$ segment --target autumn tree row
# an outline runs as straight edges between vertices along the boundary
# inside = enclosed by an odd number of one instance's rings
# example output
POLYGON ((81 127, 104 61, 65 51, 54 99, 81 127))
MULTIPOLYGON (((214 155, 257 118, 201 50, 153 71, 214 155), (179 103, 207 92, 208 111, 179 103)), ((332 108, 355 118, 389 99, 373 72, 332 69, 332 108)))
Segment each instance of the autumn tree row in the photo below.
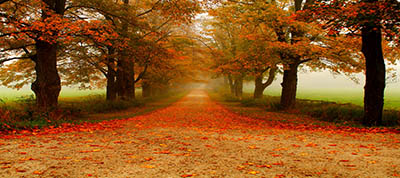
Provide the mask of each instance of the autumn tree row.
POLYGON ((382 124, 383 95, 385 84, 385 60, 393 64, 398 58, 399 50, 400 6, 398 1, 358 1, 336 0, 332 1, 296 0, 292 2, 282 1, 240 0, 242 1, 223 1, 214 9, 208 12, 214 17, 204 26, 213 48, 214 56, 213 68, 216 73, 225 77, 229 84, 232 94, 241 97, 244 78, 250 76, 254 79, 255 83, 254 99, 261 97, 263 92, 273 81, 278 71, 283 74, 282 88, 280 104, 283 109, 289 109, 295 107, 298 78, 297 78, 299 66, 306 66, 313 70, 326 69, 336 73, 350 76, 355 73, 366 72, 365 101, 365 116, 363 121, 365 125, 378 125, 382 124))
POLYGON ((185 0, 173 1, 151 0, 20 0, 1 0, 0 5, 0 79, 3 85, 16 88, 32 83, 31 87, 35 94, 38 107, 44 109, 56 107, 58 103, 58 98, 62 85, 78 85, 82 88, 89 88, 107 86, 107 100, 130 100, 135 99, 135 84, 140 83, 143 87, 143 94, 147 96, 156 93, 162 88, 170 85, 172 81, 183 81, 182 77, 192 76, 191 71, 186 69, 190 66, 191 53, 186 52, 196 44, 187 36, 192 32, 188 25, 194 17, 200 10, 200 4, 195 1, 185 0))

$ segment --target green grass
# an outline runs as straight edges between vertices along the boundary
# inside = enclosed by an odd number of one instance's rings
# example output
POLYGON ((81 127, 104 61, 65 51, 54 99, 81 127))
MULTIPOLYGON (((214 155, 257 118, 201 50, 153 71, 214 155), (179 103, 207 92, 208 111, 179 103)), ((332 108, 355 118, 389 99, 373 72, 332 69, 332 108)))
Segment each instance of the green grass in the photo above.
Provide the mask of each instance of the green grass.
MULTIPOLYGON (((320 121, 324 121, 333 123, 341 125, 351 126, 362 127, 360 123, 363 117, 363 109, 360 105, 349 103, 344 104, 331 101, 318 100, 302 99, 297 99, 297 104, 295 109, 287 111, 282 111, 280 107, 280 96, 265 96, 261 99, 253 99, 251 93, 244 93, 242 100, 239 99, 232 96, 225 91, 219 91, 219 93, 215 92, 211 92, 210 96, 218 101, 222 102, 226 105, 230 106, 234 106, 236 105, 231 103, 237 103, 241 107, 252 107, 261 108, 264 110, 272 112, 285 112, 297 114, 301 114, 308 115, 320 121)), ((385 108, 383 115, 383 126, 388 127, 398 127, 400 124, 400 110, 389 109, 385 108)), ((350 94, 341 97, 347 97, 351 98, 350 94)), ((337 99, 336 97, 331 100, 337 99)))
MULTIPOLYGON (((340 103, 344 104, 349 103, 361 106, 363 105, 363 89, 319 89, 321 90, 306 88, 299 88, 297 94, 297 99, 319 100, 340 103)), ((104 94, 106 92, 103 90, 79 90, 66 87, 62 89, 60 96, 60 101, 69 101, 80 100, 84 97, 94 95, 104 94)), ((4 89, 0 89, 0 101, 9 103, 17 100, 21 97, 25 97, 33 94, 28 87, 21 90, 16 90, 6 89, 2 88, 4 89)), ((387 88, 385 94, 385 109, 395 109, 400 110, 400 90, 398 91, 395 89, 387 88)), ((281 88, 274 86, 266 89, 264 93, 265 95, 274 96, 280 96, 281 88)), ((247 93, 253 93, 253 87, 250 83, 243 89, 247 93)), ((139 89, 137 93, 140 93, 139 89)))
MULTIPOLYGON (((98 90, 100 89, 92 90, 81 90, 65 87, 63 87, 60 93, 60 100, 79 100, 81 96, 82 97, 93 95, 105 94, 105 90, 98 90)), ((19 100, 21 97, 25 97, 35 94, 28 88, 26 87, 20 90, 16 90, 5 88, 0 88, 0 100, 1 100, 5 102, 11 102, 19 100)))
POLYGON ((56 127, 64 123, 78 124, 84 122, 100 122, 106 120, 121 119, 128 118, 147 113, 167 106, 183 97, 188 92, 180 91, 170 92, 156 97, 148 98, 140 98, 140 90, 137 94, 137 99, 133 101, 112 101, 114 102, 105 101, 105 95, 97 94, 93 94, 86 96, 79 97, 75 96, 71 97, 61 98, 59 102, 59 107, 45 112, 39 112, 34 106, 34 100, 33 95, 16 99, 11 102, 3 102, 0 106, 0 131, 9 130, 32 129, 52 126, 56 127))
MULTIPOLYGON (((303 89, 299 88, 297 92, 297 99, 317 100, 340 103, 343 104, 349 103, 361 106, 363 105, 363 91, 355 89, 325 89, 321 90, 311 89, 306 89, 308 88, 303 89)), ((385 93, 385 100, 384 109, 391 109, 400 110, 400 92, 392 89, 387 89, 385 93)), ((264 93, 265 95, 272 96, 280 96, 281 92, 280 88, 267 88, 264 93)), ((252 88, 245 88, 245 92, 252 93, 252 88)))

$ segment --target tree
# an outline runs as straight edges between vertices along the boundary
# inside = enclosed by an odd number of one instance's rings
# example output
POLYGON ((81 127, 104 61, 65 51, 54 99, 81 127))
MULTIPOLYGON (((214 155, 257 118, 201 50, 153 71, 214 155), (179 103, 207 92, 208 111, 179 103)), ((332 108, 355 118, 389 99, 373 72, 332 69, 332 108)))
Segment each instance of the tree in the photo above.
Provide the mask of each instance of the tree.
POLYGON ((223 6, 219 8, 214 10, 210 10, 209 14, 213 16, 214 18, 212 22, 210 22, 211 29, 208 28, 209 34, 212 38, 212 45, 216 50, 219 55, 213 56, 214 60, 214 65, 212 66, 217 74, 223 74, 227 79, 231 93, 236 97, 241 98, 243 93, 243 81, 248 71, 248 67, 244 55, 240 56, 240 52, 242 45, 245 45, 246 39, 240 37, 240 34, 246 27, 236 21, 237 15, 237 7, 233 6, 223 6))
POLYGON ((58 36, 62 36, 61 31, 65 26, 61 23, 65 22, 63 18, 65 12, 66 0, 44 0, 42 1, 20 2, 8 1, 1 2, 2 13, 0 15, 3 19, 1 29, 2 47, 4 52, 14 51, 17 52, 22 51, 26 53, 19 57, 11 57, 1 60, 2 63, 16 59, 31 59, 35 64, 35 70, 36 78, 31 87, 35 94, 37 106, 42 109, 46 109, 52 107, 56 107, 58 103, 58 96, 61 89, 61 84, 57 69, 57 53, 58 47, 57 40, 58 36), (28 8, 33 6, 37 9, 31 10, 28 8), (40 13, 33 12, 36 10, 40 10, 40 13), (23 18, 27 16, 33 18, 23 18), (19 43, 20 39, 23 43, 19 43))
POLYGON ((273 81, 274 74, 262 84, 262 73, 280 66, 283 68, 283 76, 281 102, 282 109, 289 109, 294 107, 296 102, 297 84, 297 76, 299 65, 306 65, 310 67, 314 70, 319 69, 329 69, 336 73, 343 73, 349 75, 354 72, 360 71, 360 62, 358 53, 354 50, 358 44, 356 40, 344 40, 340 37, 329 36, 327 32, 322 29, 316 24, 303 19, 296 19, 295 16, 300 9, 307 8, 311 5, 312 1, 308 1, 304 3, 297 1, 293 5, 277 1, 268 2, 264 1, 251 1, 229 1, 221 3, 220 9, 226 9, 227 12, 221 13, 222 19, 226 19, 222 24, 231 24, 244 27, 238 33, 240 39, 236 45, 236 56, 232 62, 228 62, 222 63, 226 66, 230 66, 234 71, 238 71, 239 68, 246 69, 244 73, 256 76, 256 85, 255 97, 262 95, 263 88, 273 81), (232 68, 235 64, 238 68, 232 68))
MULTIPOLYGON (((94 41, 99 42, 110 42, 104 39, 116 35, 112 31, 102 30, 107 24, 102 23, 97 20, 88 18, 91 12, 87 12, 86 17, 82 12, 73 8, 78 7, 82 7, 78 1, 54 0, 41 0, 29 1, 20 0, 18 1, 9 1, 0 7, 5 10, 0 15, 3 19, 0 30, 2 41, 1 45, 2 51, 2 56, 6 57, 0 63, 8 62, 7 67, 15 66, 11 69, 19 70, 20 64, 30 64, 26 62, 9 63, 9 61, 20 59, 29 59, 34 62, 35 72, 28 71, 29 67, 24 71, 36 75, 35 80, 32 84, 32 89, 36 96, 37 106, 42 109, 46 109, 56 107, 58 102, 58 96, 61 89, 61 80, 58 71, 58 67, 57 63, 61 60, 67 61, 71 60, 65 52, 63 47, 68 45, 78 37, 87 36, 92 36, 94 41), (111 32, 110 36, 108 32, 111 32)), ((5 84, 16 83, 5 81, 5 84)))
MULTIPOLYGON (((34 73, 30 69, 24 70, 20 66, 26 66, 32 63, 22 62, 11 63, 7 61, 19 59, 31 59, 35 61, 38 54, 36 47, 39 41, 43 41, 55 46, 56 55, 51 55, 54 65, 38 68, 40 70, 52 68, 54 75, 36 75, 41 76, 55 77, 59 82, 49 82, 61 87, 57 69, 61 71, 63 85, 74 85, 78 84, 83 88, 99 87, 104 86, 101 75, 107 77, 107 100, 114 100, 118 98, 129 100, 134 98, 135 83, 139 81, 148 68, 151 58, 147 52, 153 51, 155 45, 172 33, 165 26, 189 22, 199 10, 199 3, 195 1, 136 1, 78 0, 64 2, 64 10, 62 14, 57 14, 55 10, 47 9, 42 18, 39 9, 49 6, 43 1, 31 1, 19 0, 17 1, 1 1, 1 7, 5 12, 0 14, 4 21, 1 27, 1 38, 6 39, 1 42, 1 55, 6 58, 0 61, 7 66, 2 68, 3 72, 7 69, 15 71, 15 75, 1 75, 4 84, 19 88, 33 77, 21 78, 21 82, 12 81, 10 76, 20 76, 34 73), (135 69, 141 70, 135 75, 135 69)), ((52 87, 42 87, 46 92, 36 92, 39 104, 43 95, 51 96, 53 104, 57 101, 59 91, 47 92, 52 87)), ((32 86, 38 91, 37 86, 43 86, 36 83, 32 86)))
POLYGON ((391 43, 391 46, 395 48, 399 46, 400 10, 400 2, 395 0, 369 0, 349 1, 345 0, 335 1, 319 1, 317 0, 315 4, 310 10, 303 14, 302 18, 308 18, 317 19, 329 30, 331 34, 347 34, 351 36, 360 35, 362 39, 362 46, 361 51, 365 59, 365 69, 366 81, 364 89, 364 115, 363 124, 367 126, 382 125, 382 114, 384 102, 384 93, 386 76, 385 63, 382 45, 382 36, 391 43))
POLYGON ((342 44, 338 45, 339 41, 344 42, 339 38, 328 37, 325 32, 314 23, 307 21, 299 20, 293 17, 300 9, 306 8, 310 5, 311 1, 304 3, 295 0, 294 7, 285 5, 283 6, 278 2, 250 1, 247 3, 241 3, 243 21, 254 26, 258 26, 263 27, 270 37, 261 39, 260 35, 252 37, 252 41, 263 40, 266 45, 265 51, 273 58, 277 56, 279 62, 275 62, 270 64, 279 64, 283 66, 283 75, 281 99, 281 105, 282 109, 290 109, 295 107, 296 101, 297 85, 298 81, 297 76, 299 65, 306 65, 315 69, 320 68, 327 68, 333 71, 347 73, 359 70, 357 63, 358 58, 350 59, 350 56, 357 56, 354 52, 355 43, 351 41, 344 43, 351 45, 345 46, 342 44), (340 70, 337 66, 341 66, 340 70))

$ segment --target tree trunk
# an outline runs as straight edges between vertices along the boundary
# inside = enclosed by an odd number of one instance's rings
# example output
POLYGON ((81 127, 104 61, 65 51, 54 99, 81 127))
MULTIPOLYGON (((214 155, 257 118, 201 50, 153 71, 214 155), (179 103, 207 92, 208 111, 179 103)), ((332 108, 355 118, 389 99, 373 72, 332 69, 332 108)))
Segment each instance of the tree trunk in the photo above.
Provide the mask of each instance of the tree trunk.
POLYGON ((128 100, 134 100, 135 98, 135 78, 134 63, 131 58, 130 60, 129 58, 127 69, 128 67, 127 76, 128 76, 127 79, 129 79, 125 82, 127 82, 127 96, 128 100))
MULTIPOLYGON (((36 103, 37 107, 41 109, 46 110, 52 107, 57 107, 58 103, 58 97, 61 90, 61 83, 57 68, 57 51, 58 47, 57 43, 50 43, 46 41, 42 40, 35 40, 36 51, 36 55, 33 60, 35 63, 36 80, 32 83, 31 88, 35 94, 36 98, 36 103)), ((66 0, 46 0, 45 2, 49 9, 55 13, 60 15, 64 15, 65 9, 65 4, 66 0)), ((42 21, 49 17, 49 13, 47 9, 42 9, 42 21)))
POLYGON ((262 98, 263 94, 263 93, 265 89, 266 88, 271 85, 275 78, 277 69, 276 66, 269 69, 269 73, 267 81, 264 84, 263 81, 263 72, 259 75, 256 76, 255 81, 255 88, 253 98, 256 99, 262 98))
POLYGON ((120 99, 125 100, 134 100, 135 98, 135 90, 134 73, 133 62, 128 59, 127 57, 123 56, 122 56, 118 62, 117 67, 117 94, 120 99))
POLYGON ((234 88, 235 96, 240 99, 242 99, 243 93, 243 77, 238 77, 236 78, 235 79, 234 84, 234 88))
POLYGON ((120 99, 125 100, 126 92, 127 89, 125 81, 126 81, 126 75, 124 75, 123 69, 126 64, 124 64, 125 62, 120 58, 117 63, 116 83, 116 87, 118 99, 120 99))
POLYGON ((152 94, 151 87, 150 83, 145 81, 144 79, 142 82, 142 96, 143 98, 150 97, 152 94))
MULTIPOLYGON (((118 84, 117 91, 118 97, 123 100, 134 100, 135 98, 135 82, 134 63, 132 59, 130 57, 127 51, 123 50, 120 53, 120 58, 117 65, 117 86, 118 84)), ((123 32, 122 36, 128 36, 128 26, 127 22, 123 22, 122 26, 123 32)), ((123 0, 124 4, 126 8, 129 6, 129 0, 123 0)))
POLYGON ((39 108, 45 110, 52 107, 57 107, 58 103, 58 97, 61 90, 61 84, 57 69, 57 44, 51 44, 47 42, 41 41, 36 41, 36 57, 35 64, 36 80, 32 83, 31 88, 35 94, 36 98, 36 103, 39 108))
POLYGON ((262 75, 257 75, 259 76, 256 76, 255 80, 255 84, 254 97, 253 95, 254 99, 257 99, 262 98, 264 89, 263 86, 263 77, 262 75))
POLYGON ((231 76, 232 75, 228 75, 228 80, 230 91, 232 95, 235 95, 235 87, 234 82, 231 76))
POLYGON ((281 84, 282 88, 281 98, 280 102, 282 109, 290 109, 295 107, 296 102, 297 82, 297 75, 299 63, 292 63, 294 64, 289 64, 289 69, 284 70, 283 81, 281 84))
POLYGON ((116 73, 115 69, 114 60, 113 58, 109 58, 108 61, 107 68, 108 66, 108 72, 106 78, 107 76, 106 99, 108 101, 115 101, 117 97, 116 82, 116 73))
POLYGON ((115 101, 117 98, 116 85, 115 81, 115 77, 110 76, 110 74, 108 74, 107 79, 106 96, 106 100, 109 101, 115 101))
POLYGON ((367 26, 362 29, 362 53, 364 54, 366 61, 366 83, 364 89, 364 113, 363 124, 367 126, 376 126, 382 124, 382 114, 384 102, 384 95, 386 74, 382 48, 381 30, 377 27, 369 27, 367 26))

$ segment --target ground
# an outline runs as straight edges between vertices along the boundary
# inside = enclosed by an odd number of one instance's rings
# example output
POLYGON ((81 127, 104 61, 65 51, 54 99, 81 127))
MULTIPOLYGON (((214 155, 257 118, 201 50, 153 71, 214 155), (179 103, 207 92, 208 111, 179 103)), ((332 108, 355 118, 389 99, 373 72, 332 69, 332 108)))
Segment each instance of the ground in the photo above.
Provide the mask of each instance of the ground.
POLYGON ((85 124, 73 127, 53 128, 27 133, 23 135, 0 135, 0 177, 380 177, 400 177, 400 135, 392 132, 379 133, 354 129, 336 129, 303 125, 291 125, 273 121, 285 118, 295 120, 302 116, 280 113, 270 113, 265 116, 266 119, 241 116, 210 99, 204 90, 195 90, 171 106, 144 115, 122 120, 108 121, 95 124, 85 124))

